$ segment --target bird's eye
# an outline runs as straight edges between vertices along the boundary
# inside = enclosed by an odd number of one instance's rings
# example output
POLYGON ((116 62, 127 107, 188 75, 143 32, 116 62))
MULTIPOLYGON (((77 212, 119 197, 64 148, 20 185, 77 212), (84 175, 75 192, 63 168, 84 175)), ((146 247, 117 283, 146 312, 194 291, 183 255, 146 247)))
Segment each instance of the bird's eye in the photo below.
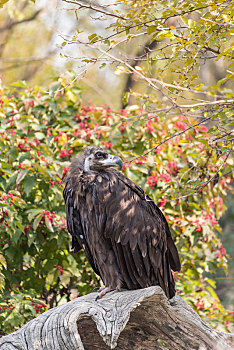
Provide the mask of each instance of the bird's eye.
POLYGON ((103 154, 101 152, 97 152, 96 154, 96 158, 103 158, 103 154))

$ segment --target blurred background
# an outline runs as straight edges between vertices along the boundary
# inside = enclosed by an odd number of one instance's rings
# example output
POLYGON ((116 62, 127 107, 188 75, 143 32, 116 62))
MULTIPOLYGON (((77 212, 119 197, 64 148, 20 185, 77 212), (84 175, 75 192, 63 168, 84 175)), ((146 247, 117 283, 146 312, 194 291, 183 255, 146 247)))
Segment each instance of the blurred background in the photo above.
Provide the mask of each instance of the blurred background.
MULTIPOLYGON (((107 36, 109 32, 105 29, 108 25, 109 18, 104 18, 100 21, 95 18, 95 13, 87 9, 77 13, 75 6, 58 0, 42 0, 34 2, 26 0, 9 0, 0 10, 0 73, 4 85, 10 85, 19 80, 25 80, 32 86, 42 86, 46 89, 55 76, 62 75, 68 70, 73 70, 76 74, 80 74, 79 85, 82 90, 82 99, 85 104, 90 100, 94 104, 99 106, 105 104, 116 110, 124 107, 123 97, 125 92, 134 86, 135 91, 142 91, 143 85, 135 80, 134 75, 119 74, 116 63, 104 58, 95 65, 90 65, 89 69, 81 74, 85 70, 87 57, 94 57, 95 53, 91 50, 74 42, 75 34, 80 32, 80 36, 85 41, 89 35, 95 32, 99 35, 107 36), (106 66, 106 62, 111 63, 106 66)), ((220 221, 224 232, 223 243, 230 257, 229 266, 229 272, 227 276, 220 270, 216 277, 217 291, 224 305, 228 308, 232 308, 234 300, 234 294, 231 290, 233 283, 234 262, 230 259, 234 252, 234 224, 233 220, 234 214, 234 199, 230 193, 226 200, 227 211, 220 221)), ((135 68, 146 49, 155 50, 156 43, 147 43, 140 35, 133 43, 124 43, 118 47, 122 55, 130 58, 130 64, 135 68)), ((208 60, 201 68, 199 74, 200 82, 206 85, 214 84, 225 76, 226 66, 224 61, 208 60)), ((157 70, 165 64, 163 57, 159 57, 152 69, 157 70)), ((164 72, 168 82, 172 80, 170 76, 166 76, 167 72, 164 72)), ((98 1, 102 5, 110 3, 107 1, 98 1)), ((112 6, 125 6, 120 2, 112 6)))
MULTIPOLYGON (((32 85, 46 86, 56 76, 62 74, 71 68, 76 74, 86 71, 78 78, 80 86, 83 90, 83 97, 84 103, 89 100, 98 105, 107 103, 111 108, 117 109, 125 106, 122 99, 125 93, 134 87, 134 91, 149 94, 152 90, 147 87, 132 74, 124 74, 115 62, 106 57, 99 58, 98 64, 91 65, 86 72, 87 58, 92 59, 97 58, 98 54, 88 47, 78 43, 77 36, 84 42, 89 42, 88 38, 93 33, 104 37, 113 34, 112 28, 106 29, 113 21, 111 17, 101 16, 93 11, 83 8, 78 12, 77 6, 71 3, 60 0, 40 0, 35 1, 9 0, 0 11, 0 72, 4 83, 8 85, 18 80, 26 80, 32 85)), ((168 74, 166 67, 169 58, 164 56, 170 52, 169 48, 164 51, 160 51, 166 44, 155 41, 148 42, 145 36, 140 33, 130 41, 124 41, 113 51, 117 56, 127 61, 133 67, 140 66, 144 69, 148 69, 148 73, 151 77, 158 76, 155 72, 159 72, 166 82, 173 82, 172 73, 168 74), (146 52, 151 61, 151 68, 147 67, 146 52)), ((228 62, 222 59, 217 60, 213 59, 204 59, 198 72, 199 78, 198 84, 210 85, 215 84, 227 74, 228 62)), ((97 3, 107 8, 110 13, 113 8, 123 10, 123 1, 113 2, 102 0, 97 3)), ((226 89, 231 87, 229 81, 224 83, 226 89)), ((175 20, 171 19, 169 24, 176 25, 175 20)), ((121 41, 121 35, 118 35, 118 41, 121 41)), ((85 4, 90 2, 80 1, 85 4)), ((181 66, 185 63, 181 61, 181 66)))
MULTIPOLYGON (((46 86, 54 77, 71 69, 78 73, 85 64, 81 59, 87 57, 87 53, 77 45, 63 47, 64 39, 71 39, 78 29, 82 30, 86 39, 90 33, 95 31, 100 33, 104 31, 109 21, 107 20, 102 21, 102 27, 99 21, 95 21, 95 17, 90 17, 89 11, 83 11, 79 17, 74 11, 74 7, 61 1, 55 0, 41 0, 34 3, 30 1, 19 0, 19 1, 10 0, 0 11, 0 72, 3 82, 8 85, 18 80, 26 80, 32 85, 46 86)), ((93 103, 100 105, 106 103, 115 109, 121 107, 121 99, 124 82, 110 69, 104 69, 100 70, 98 65, 90 68, 88 72, 81 78, 80 85, 83 90, 83 99, 85 103, 92 98, 93 103)))

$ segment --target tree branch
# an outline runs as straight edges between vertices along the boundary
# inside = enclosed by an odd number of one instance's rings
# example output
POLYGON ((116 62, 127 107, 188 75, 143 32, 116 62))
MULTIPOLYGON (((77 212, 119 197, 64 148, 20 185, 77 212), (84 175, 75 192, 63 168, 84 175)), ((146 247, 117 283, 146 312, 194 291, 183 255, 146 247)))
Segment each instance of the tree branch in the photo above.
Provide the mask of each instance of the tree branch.
POLYGON ((15 26, 19 24, 26 23, 24 22, 29 22, 33 20, 39 15, 42 10, 43 9, 40 9, 38 10, 31 16, 22 20, 18 21, 11 22, 4 26, 0 27, 0 32, 3 32, 13 28, 15 26))
MULTIPOLYGON (((186 91, 191 93, 200 94, 209 94, 209 91, 201 90, 193 90, 185 87, 179 86, 181 85, 176 85, 168 83, 165 83, 165 82, 158 79, 152 78, 151 79, 152 81, 157 83, 163 87, 165 87, 172 88, 176 90, 186 91)), ((220 98, 220 95, 212 95, 212 97, 219 98, 220 98)))
MULTIPOLYGON (((157 79, 155 79, 149 78, 136 69, 131 65, 125 61, 109 53, 109 51, 114 48, 113 47, 107 50, 103 50, 101 47, 95 46, 92 44, 82 42, 78 40, 79 43, 90 48, 94 49, 98 51, 104 55, 110 58, 114 61, 126 66, 130 71, 132 75, 133 72, 137 76, 142 80, 146 82, 150 87, 159 92, 171 103, 173 107, 171 108, 185 109, 189 108, 189 109, 197 107, 207 106, 220 105, 227 105, 232 104, 234 103, 234 99, 225 99, 213 101, 203 101, 195 104, 181 105, 178 104, 175 99, 174 99, 169 95, 165 93, 162 89, 155 85, 154 81, 158 83, 162 86, 166 86, 170 87, 170 85, 174 87, 173 85, 164 83, 157 79)), ((95 61, 96 62, 98 61, 98 57, 95 61)), ((118 46, 116 44, 114 47, 118 46)))
POLYGON ((116 57, 111 54, 107 51, 104 50, 99 47, 96 47, 91 44, 89 44, 81 43, 84 44, 86 46, 96 50, 111 58, 117 62, 118 62, 126 66, 129 70, 133 72, 141 79, 147 82, 151 88, 152 87, 155 90, 159 92, 165 97, 167 98, 167 99, 172 105, 177 107, 177 104, 175 100, 168 95, 166 94, 151 81, 151 79, 145 76, 140 72, 133 67, 128 63, 119 58, 116 57))
POLYGON ((43 350, 54 349, 58 350, 67 349, 71 350, 84 349, 92 350, 97 349, 119 349, 124 350, 135 349, 162 350, 166 348, 170 350, 196 350, 200 349, 209 350, 216 350, 221 349, 230 350, 234 344, 234 334, 224 333, 211 328, 208 324, 204 322, 182 298, 178 296, 168 300, 160 287, 155 286, 144 289, 109 293, 99 301, 95 301, 96 293, 89 294, 47 311, 27 324, 19 330, 0 339, 0 350, 14 350, 18 349, 43 350))
POLYGON ((231 144, 231 146, 228 152, 227 153, 225 158, 223 162, 219 167, 216 173, 207 181, 202 185, 200 185, 198 189, 201 190, 217 177, 217 176, 219 172, 227 161, 227 160, 230 155, 232 151, 232 142, 230 142, 231 144))
POLYGON ((206 101, 199 103, 195 104, 183 105, 178 105, 179 108, 190 108, 206 106, 219 105, 224 105, 229 104, 233 105, 234 101, 234 99, 228 99, 224 100, 210 101, 206 101))
POLYGON ((72 0, 61 0, 67 3, 70 3, 75 4, 79 6, 79 9, 84 8, 89 9, 98 13, 105 14, 103 15, 114 17, 119 19, 126 20, 125 18, 116 14, 102 10, 102 7, 92 6, 91 1, 89 4, 81 3, 80 1, 72 0))
MULTIPOLYGON (((94 43, 103 42, 123 33, 127 30, 133 29, 137 27, 147 27, 148 25, 148 24, 158 21, 164 20, 165 22, 169 19, 182 16, 186 14, 187 14, 204 9, 210 6, 208 5, 207 5, 197 8, 196 8, 179 13, 172 15, 164 17, 155 18, 147 21, 131 25, 123 25, 123 29, 119 30, 119 31, 108 36, 104 38, 94 41, 94 43)), ((70 0, 62 0, 66 2, 70 0)))
POLYGON ((158 148, 161 145, 170 140, 183 134, 187 132, 188 130, 193 129, 199 125, 204 123, 210 120, 213 117, 207 117, 209 118, 205 118, 199 122, 193 125, 192 125, 186 129, 181 131, 181 132, 174 134, 171 136, 165 139, 152 148, 151 149, 140 156, 134 158, 130 161, 126 161, 129 163, 131 163, 137 159, 141 158, 142 157, 147 155, 158 148))
MULTIPOLYGON (((157 46, 157 41, 155 40, 151 41, 153 42, 148 42, 142 47, 140 49, 136 54, 136 56, 132 61, 130 64, 135 69, 139 61, 139 59, 145 56, 153 49, 157 46)), ((129 74, 126 80, 125 87, 123 90, 122 95, 122 104, 121 108, 124 109, 130 103, 123 103, 123 97, 126 92, 130 92, 134 84, 134 76, 132 72, 131 74, 129 74)))
MULTIPOLYGON (((196 190, 193 191, 186 195, 181 196, 174 198, 168 201, 176 201, 180 199, 183 199, 188 198, 188 197, 197 193, 200 193, 204 187, 206 187, 211 181, 215 181, 217 179, 217 175, 219 180, 219 172, 223 167, 231 153, 232 149, 232 143, 231 141, 231 147, 230 149, 227 153, 225 158, 223 162, 219 167, 215 174, 208 180, 203 184, 196 187, 195 186, 196 190)), ((224 176, 228 174, 233 172, 231 171, 229 172, 222 175, 224 176)))

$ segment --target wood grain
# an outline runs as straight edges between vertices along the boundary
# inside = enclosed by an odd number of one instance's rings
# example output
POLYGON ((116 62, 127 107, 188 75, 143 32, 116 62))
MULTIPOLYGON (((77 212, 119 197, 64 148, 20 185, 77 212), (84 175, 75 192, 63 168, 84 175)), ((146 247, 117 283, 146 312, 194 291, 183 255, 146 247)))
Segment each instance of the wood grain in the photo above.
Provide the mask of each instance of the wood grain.
POLYGON ((128 350, 132 349, 143 350, 159 349, 180 350, 229 350, 234 348, 234 334, 220 332, 212 328, 199 317, 187 303, 180 297, 176 296, 168 300, 160 287, 156 286, 143 289, 109 293, 100 300, 95 301, 96 292, 89 294, 47 311, 38 317, 30 321, 19 330, 0 339, 0 350, 90 350, 105 349, 128 350))

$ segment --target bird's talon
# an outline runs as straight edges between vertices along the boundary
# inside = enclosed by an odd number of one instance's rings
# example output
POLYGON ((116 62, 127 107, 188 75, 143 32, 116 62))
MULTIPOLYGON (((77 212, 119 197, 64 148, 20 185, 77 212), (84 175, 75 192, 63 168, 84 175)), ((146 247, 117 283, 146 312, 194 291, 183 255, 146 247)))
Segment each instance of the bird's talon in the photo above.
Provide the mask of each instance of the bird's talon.
POLYGON ((97 287, 93 288, 93 291, 97 291, 101 288, 100 287, 97 287))
POLYGON ((95 301, 97 301, 97 300, 102 298, 104 295, 112 290, 110 287, 100 287, 98 291, 98 295, 96 296, 95 301))

